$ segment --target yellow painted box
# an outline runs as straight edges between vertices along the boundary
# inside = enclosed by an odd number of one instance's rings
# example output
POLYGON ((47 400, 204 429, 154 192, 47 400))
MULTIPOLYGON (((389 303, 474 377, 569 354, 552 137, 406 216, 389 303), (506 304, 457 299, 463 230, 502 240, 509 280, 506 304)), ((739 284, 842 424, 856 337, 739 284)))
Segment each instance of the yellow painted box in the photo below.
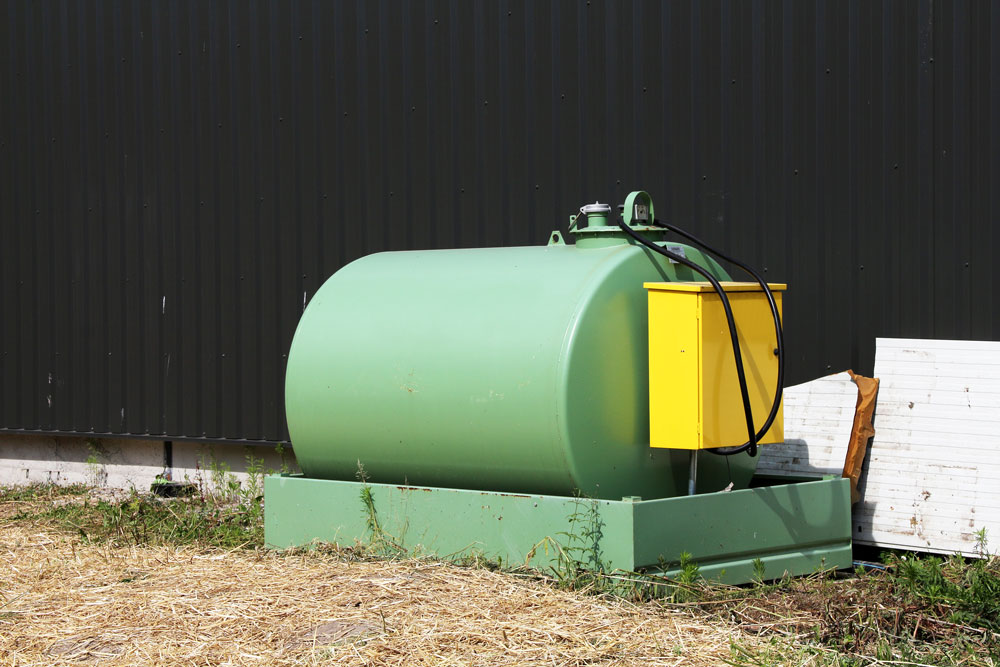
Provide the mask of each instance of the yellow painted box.
MULTIPOLYGON (((747 441, 746 422, 726 316, 719 296, 708 282, 648 282, 649 340, 650 441, 651 447, 693 450, 741 445, 747 441)), ((756 432, 762 427, 771 408, 776 387, 778 364, 773 318, 764 292, 758 283, 723 282, 733 313, 739 337, 756 432)), ((765 444, 783 441, 783 412, 780 408, 772 425, 759 443, 765 444)), ((781 314, 784 284, 769 284, 781 314)))

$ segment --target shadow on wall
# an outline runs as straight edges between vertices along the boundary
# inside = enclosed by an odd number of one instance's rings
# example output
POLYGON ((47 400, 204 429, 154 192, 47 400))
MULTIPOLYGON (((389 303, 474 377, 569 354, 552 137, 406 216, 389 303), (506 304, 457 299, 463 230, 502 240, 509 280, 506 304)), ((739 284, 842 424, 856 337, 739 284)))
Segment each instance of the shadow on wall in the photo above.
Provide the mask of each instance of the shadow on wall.
POLYGON ((826 475, 840 475, 843 468, 842 464, 838 465, 830 461, 828 457, 819 461, 812 461, 809 443, 801 438, 788 438, 784 442, 773 445, 765 445, 761 448, 763 453, 757 470, 758 474, 790 475, 805 478, 821 478, 826 475))

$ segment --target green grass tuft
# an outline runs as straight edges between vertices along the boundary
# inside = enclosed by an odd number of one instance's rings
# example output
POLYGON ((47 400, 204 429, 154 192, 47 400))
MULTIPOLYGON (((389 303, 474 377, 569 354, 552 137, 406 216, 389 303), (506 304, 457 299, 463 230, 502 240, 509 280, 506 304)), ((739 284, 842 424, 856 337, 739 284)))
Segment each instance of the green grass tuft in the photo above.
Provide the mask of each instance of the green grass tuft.
POLYGON ((253 506, 240 503, 222 503, 200 496, 186 498, 164 499, 148 494, 133 492, 126 499, 117 501, 99 500, 95 502, 70 503, 51 507, 40 512, 14 517, 16 519, 46 522, 79 534, 86 541, 105 541, 120 546, 161 545, 193 545, 228 548, 248 547, 253 548, 263 546, 263 531, 262 512, 253 506))
POLYGON ((61 486, 53 484, 37 483, 34 484, 4 487, 0 487, 0 503, 7 502, 48 501, 59 497, 84 495, 90 491, 90 487, 84 484, 76 484, 61 486))

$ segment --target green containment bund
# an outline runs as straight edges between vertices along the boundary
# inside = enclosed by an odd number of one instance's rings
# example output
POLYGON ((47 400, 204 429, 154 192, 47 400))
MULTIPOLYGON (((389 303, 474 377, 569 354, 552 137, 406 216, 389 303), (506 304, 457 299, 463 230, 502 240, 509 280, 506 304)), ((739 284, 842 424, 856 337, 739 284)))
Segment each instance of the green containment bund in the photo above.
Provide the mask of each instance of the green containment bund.
MULTIPOLYGON (((594 554, 608 571, 675 573, 682 552, 688 552, 704 577, 738 584, 754 579, 753 559, 762 559, 765 578, 812 573, 818 569, 847 568, 852 564, 849 479, 826 480, 653 500, 609 500, 378 484, 368 485, 383 538, 411 552, 447 558, 481 556, 511 566, 527 564, 541 568, 553 566, 557 544, 586 565, 594 554)), ((265 532, 269 547, 302 546, 317 540, 348 545, 371 543, 373 536, 368 526, 369 510, 361 498, 363 483, 275 475, 265 479, 265 532)))

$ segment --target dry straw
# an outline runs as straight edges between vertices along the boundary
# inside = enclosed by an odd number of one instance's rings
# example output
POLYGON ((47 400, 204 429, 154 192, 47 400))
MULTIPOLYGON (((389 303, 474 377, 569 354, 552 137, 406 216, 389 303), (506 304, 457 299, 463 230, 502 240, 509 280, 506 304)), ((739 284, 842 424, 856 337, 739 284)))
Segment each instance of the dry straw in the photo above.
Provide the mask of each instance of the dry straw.
POLYGON ((717 665, 730 655, 730 627, 686 615, 557 590, 543 583, 496 572, 423 561, 354 561, 329 553, 230 552, 170 547, 114 548, 104 544, 89 544, 61 532, 10 523, 0 526, 0 665, 370 665, 717 665))

